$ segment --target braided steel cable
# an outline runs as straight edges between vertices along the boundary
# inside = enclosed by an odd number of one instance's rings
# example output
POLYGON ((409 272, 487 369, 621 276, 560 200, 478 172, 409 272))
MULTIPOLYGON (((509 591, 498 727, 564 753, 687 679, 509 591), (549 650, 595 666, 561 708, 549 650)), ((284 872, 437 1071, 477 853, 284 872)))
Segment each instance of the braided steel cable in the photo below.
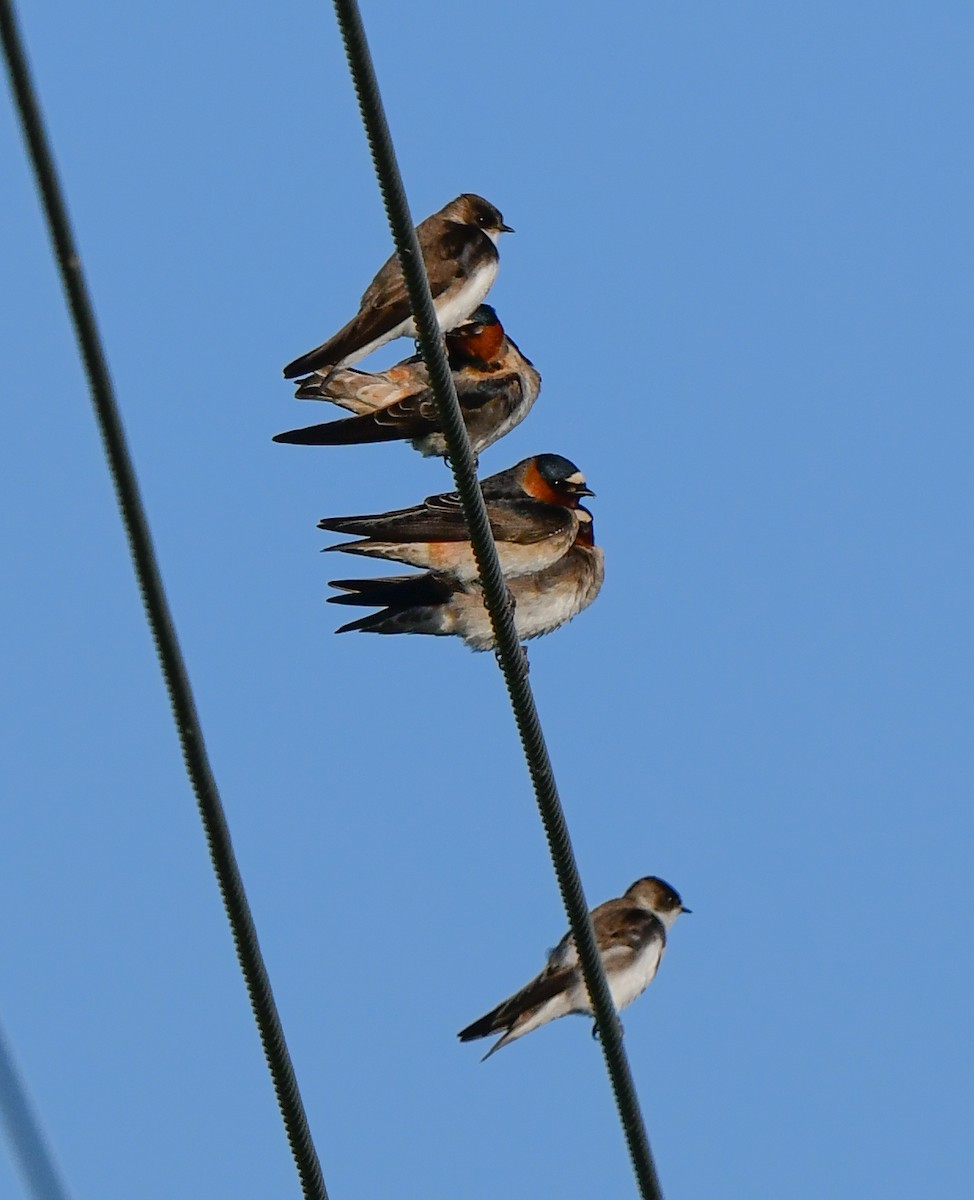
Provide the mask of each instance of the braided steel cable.
POLYGON ((329 1200, 234 851, 220 796, 212 773, 189 679, 171 616, 103 348, 11 0, 0 0, 0 33, 15 100, 87 377, 92 401, 150 630, 165 682, 187 773, 197 800, 211 858, 288 1139, 306 1200, 329 1200))
POLYGON ((30 1101, 27 1088, 18 1070, 2 1027, 0 1025, 0 1115, 7 1127, 13 1158, 20 1168, 28 1193, 36 1200, 69 1200, 69 1194, 63 1182, 37 1115, 30 1101))
POLYGON ((476 464, 462 417, 392 141, 357 0, 334 0, 334 6, 390 228, 401 264, 417 329, 420 350, 426 363, 449 452, 449 459, 462 503, 496 641, 497 655, 505 680, 562 897, 579 952, 585 982, 592 1001, 604 1056, 642 1200, 663 1200, 622 1036, 622 1031, 605 976, 527 670, 526 660, 518 639, 510 597, 502 573, 476 473, 476 464))

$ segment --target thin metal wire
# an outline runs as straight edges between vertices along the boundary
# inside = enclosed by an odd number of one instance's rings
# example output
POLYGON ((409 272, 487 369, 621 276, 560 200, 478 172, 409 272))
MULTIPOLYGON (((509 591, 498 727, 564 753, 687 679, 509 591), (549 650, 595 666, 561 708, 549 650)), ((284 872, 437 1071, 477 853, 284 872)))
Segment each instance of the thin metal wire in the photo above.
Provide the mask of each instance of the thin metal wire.
POLYGON ((427 365, 456 483, 462 502, 496 641, 498 657, 508 691, 563 900, 579 952, 584 978, 594 1007, 602 1048, 642 1199, 663 1200, 622 1037, 622 1030, 604 973, 528 675, 526 661, 516 632, 514 616, 476 475, 476 465, 463 421, 402 181, 357 1, 334 0, 334 5, 389 224, 400 259, 418 331, 419 347, 427 365))
POLYGON ((197 800, 212 861, 288 1139, 306 1200, 327 1200, 326 1189, 233 848, 220 796, 211 770, 193 695, 171 616, 102 345, 11 0, 0 0, 0 30, 13 93, 88 379, 92 401, 149 624, 165 682, 188 775, 197 800))
POLYGON ((0 1112, 6 1125, 14 1159, 18 1163, 29 1194, 37 1200, 69 1200, 69 1194, 63 1182, 24 1083, 18 1070, 2 1027, 0 1025, 0 1112))

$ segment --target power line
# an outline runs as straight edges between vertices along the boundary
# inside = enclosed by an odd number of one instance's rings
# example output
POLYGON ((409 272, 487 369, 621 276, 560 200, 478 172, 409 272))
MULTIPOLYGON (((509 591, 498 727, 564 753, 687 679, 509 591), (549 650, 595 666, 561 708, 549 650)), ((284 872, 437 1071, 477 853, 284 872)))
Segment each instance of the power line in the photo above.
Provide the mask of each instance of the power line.
POLYGON ((28 1095, 27 1089, 19 1073, 3 1031, 0 1026, 0 1111, 6 1124, 14 1158, 18 1162, 29 1193, 37 1200, 69 1200, 69 1195, 60 1177, 50 1149, 28 1095))
POLYGON ((163 674, 188 776, 197 800, 211 858, 292 1153, 306 1200, 327 1200, 326 1189, 233 848, 220 796, 211 770, 193 695, 171 616, 97 326, 11 0, 0 0, 0 29, 11 85, 89 384, 92 401, 148 621, 163 674))
POLYGON ((602 1048, 642 1199, 663 1200, 622 1037, 622 1030, 604 973, 539 718, 527 674, 527 665, 516 631, 514 616, 476 475, 476 467, 438 325, 427 278, 383 106, 357 0, 333 1, 386 213, 401 264, 418 332, 419 346, 428 369, 449 452, 449 459, 464 509, 502 669, 545 831, 558 883, 579 953, 584 979, 593 1004, 602 1048))

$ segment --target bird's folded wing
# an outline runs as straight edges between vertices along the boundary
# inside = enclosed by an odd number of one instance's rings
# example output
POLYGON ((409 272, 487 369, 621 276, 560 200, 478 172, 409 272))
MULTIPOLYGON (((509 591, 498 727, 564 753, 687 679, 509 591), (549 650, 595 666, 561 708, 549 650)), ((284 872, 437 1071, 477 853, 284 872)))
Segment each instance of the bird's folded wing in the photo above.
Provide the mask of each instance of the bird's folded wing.
POLYGON ((476 1039, 510 1027, 520 1016, 531 1011, 563 991, 575 981, 576 973, 572 968, 554 969, 546 968, 529 984, 503 1002, 490 1012, 460 1032, 459 1037, 464 1041, 476 1039))
MULTIPOLYGON (((470 541, 470 536, 458 496, 454 493, 431 498, 422 505, 392 513, 369 516, 322 519, 319 528, 386 541, 408 542, 415 541, 470 541)), ((487 507, 492 531, 497 541, 521 544, 536 544, 563 531, 576 519, 571 510, 530 500, 492 502, 487 507)))
POLYGON ((596 938, 603 954, 607 959, 621 957, 625 951, 634 952, 645 947, 648 942, 658 938, 665 940, 665 931, 662 924, 654 914, 646 909, 619 899, 600 906, 592 914, 596 938))

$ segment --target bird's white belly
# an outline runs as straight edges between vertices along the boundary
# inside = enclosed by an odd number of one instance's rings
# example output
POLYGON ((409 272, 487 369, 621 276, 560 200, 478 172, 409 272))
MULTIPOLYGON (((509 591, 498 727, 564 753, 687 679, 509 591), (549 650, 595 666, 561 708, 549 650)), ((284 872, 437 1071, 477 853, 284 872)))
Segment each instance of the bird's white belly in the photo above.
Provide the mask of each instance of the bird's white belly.
MULTIPOLYGON (((444 332, 448 332, 464 322, 483 301, 496 277, 499 262, 495 258, 493 262, 486 263, 458 287, 449 288, 433 300, 439 328, 444 332)), ((346 367, 358 362, 388 342, 404 336, 416 338, 417 332, 413 317, 409 315, 398 325, 344 358, 341 364, 346 367)))
POLYGON ((612 974, 609 981, 611 994, 617 1010, 623 1009, 642 993, 653 979, 657 971, 663 952, 663 947, 659 942, 655 942, 645 949, 632 963, 621 970, 612 974))
POLYGON ((486 263, 476 271, 455 291, 448 289, 437 298, 435 302, 438 324, 443 331, 448 331, 465 321, 483 301, 491 287, 497 274, 498 264, 496 258, 492 262, 486 263))

